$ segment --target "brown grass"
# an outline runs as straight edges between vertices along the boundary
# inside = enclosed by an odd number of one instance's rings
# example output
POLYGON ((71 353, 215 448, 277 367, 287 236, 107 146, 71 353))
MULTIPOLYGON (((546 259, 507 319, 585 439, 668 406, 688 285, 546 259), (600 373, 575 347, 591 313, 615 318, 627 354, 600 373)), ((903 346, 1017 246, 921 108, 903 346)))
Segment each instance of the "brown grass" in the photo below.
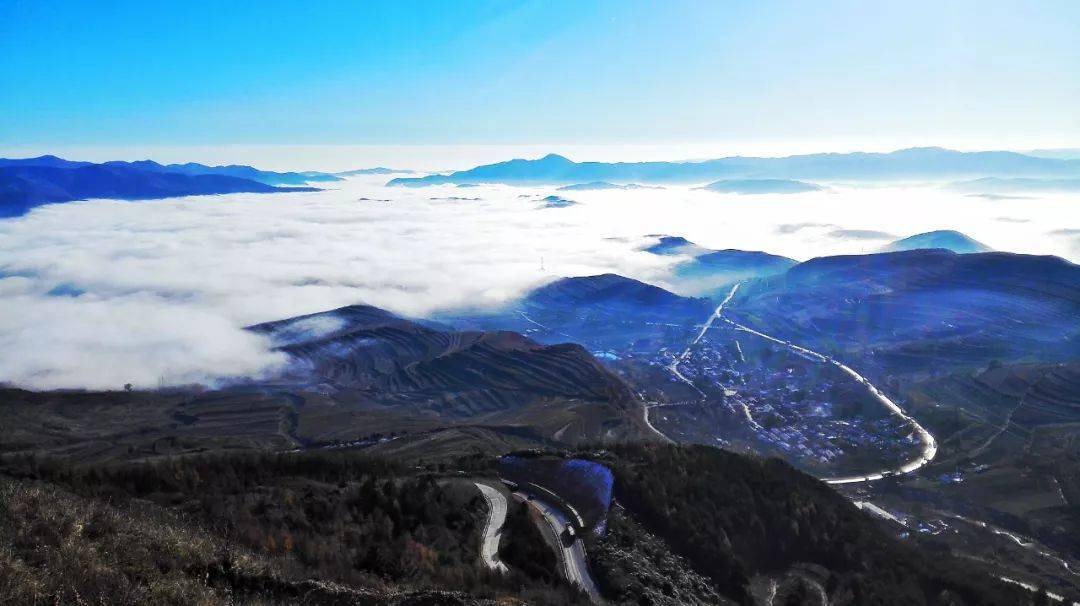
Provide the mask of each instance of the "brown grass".
MULTIPOLYGON (((121 509, 102 502, 84 499, 42 483, 3 479, 0 483, 0 604, 215 604, 238 603, 225 588, 210 587, 206 572, 227 562, 230 568, 246 576, 265 576, 273 574, 268 562, 249 553, 229 548, 207 535, 198 533, 164 510, 147 504, 133 503, 121 509)), ((260 599, 244 603, 263 603, 260 599)))

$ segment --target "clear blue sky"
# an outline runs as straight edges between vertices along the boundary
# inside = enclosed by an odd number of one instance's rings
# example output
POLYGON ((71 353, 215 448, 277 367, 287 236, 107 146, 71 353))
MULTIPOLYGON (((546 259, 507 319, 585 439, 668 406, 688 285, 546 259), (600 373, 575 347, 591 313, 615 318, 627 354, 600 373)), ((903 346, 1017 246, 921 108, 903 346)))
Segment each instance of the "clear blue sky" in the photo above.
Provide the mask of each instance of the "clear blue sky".
POLYGON ((1058 141, 1080 148, 1080 2, 968 0, 684 2, 581 1, 427 2, 200 2, 0 0, 0 145, 127 145, 475 143, 624 143, 898 137, 934 141, 974 138, 1011 144, 1058 141))

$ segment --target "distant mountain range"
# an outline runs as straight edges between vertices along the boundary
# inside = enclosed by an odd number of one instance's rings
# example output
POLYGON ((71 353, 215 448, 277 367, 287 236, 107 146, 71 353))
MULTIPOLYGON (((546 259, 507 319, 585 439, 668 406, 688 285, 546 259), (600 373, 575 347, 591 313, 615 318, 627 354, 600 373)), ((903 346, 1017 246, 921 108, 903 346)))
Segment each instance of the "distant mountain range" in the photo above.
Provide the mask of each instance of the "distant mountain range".
POLYGON ((415 171, 404 169, 396 169, 384 167, 374 167, 370 168, 358 169, 334 173, 333 175, 339 177, 344 177, 366 175, 406 174, 413 174, 415 171))
POLYGON ((1024 153, 1031 156, 1062 159, 1080 159, 1080 148, 1058 148, 1054 149, 1044 149, 1026 150, 1024 153))
POLYGON ((660 189, 657 187, 653 187, 630 183, 631 184, 617 184, 601 181, 595 181, 593 182, 576 184, 559 187, 558 190, 563 191, 587 191, 610 190, 629 190, 652 189, 660 189))
POLYGON ((321 173, 278 173, 260 170, 247 166, 229 166, 211 167, 195 163, 164 165, 148 160, 133 162, 113 161, 100 164, 65 160, 52 155, 26 159, 0 159, 0 217, 18 216, 39 205, 84 199, 103 198, 130 200, 156 199, 180 196, 237 193, 270 193, 292 191, 316 191, 310 187, 279 187, 279 183, 304 183, 308 181, 340 180, 334 176, 321 173))
POLYGON ((702 187, 702 189, 718 193, 731 193, 743 195, 770 194, 789 194, 819 191, 825 188, 818 185, 801 181, 782 179, 737 179, 735 180, 725 180, 717 181, 702 187))
MULTIPOLYGON (((210 166, 197 163, 171 164, 165 165, 148 159, 138 161, 109 161, 99 164, 103 166, 138 169, 149 172, 191 175, 215 175, 242 178, 270 185, 303 185, 310 182, 327 182, 340 181, 341 178, 332 174, 312 171, 304 172, 280 172, 260 170, 250 166, 239 165, 210 166)), ((0 159, 0 167, 17 166, 48 166, 56 168, 78 168, 96 165, 90 162, 68 160, 49 155, 35 158, 19 159, 0 159)))
POLYGON ((962 152, 933 147, 905 149, 888 153, 811 154, 776 158, 742 157, 738 156, 702 161, 672 162, 575 162, 554 153, 534 160, 517 159, 451 173, 390 180, 389 185, 414 186, 453 183, 566 184, 599 182, 622 183, 704 183, 717 180, 750 179, 866 180, 955 179, 989 177, 1080 178, 1080 160, 1045 158, 1004 151, 962 152))
POLYGON ((943 249, 960 254, 987 252, 991 251, 991 248, 959 232, 951 230, 940 230, 915 235, 895 241, 884 247, 881 252, 891 252, 924 249, 943 249))

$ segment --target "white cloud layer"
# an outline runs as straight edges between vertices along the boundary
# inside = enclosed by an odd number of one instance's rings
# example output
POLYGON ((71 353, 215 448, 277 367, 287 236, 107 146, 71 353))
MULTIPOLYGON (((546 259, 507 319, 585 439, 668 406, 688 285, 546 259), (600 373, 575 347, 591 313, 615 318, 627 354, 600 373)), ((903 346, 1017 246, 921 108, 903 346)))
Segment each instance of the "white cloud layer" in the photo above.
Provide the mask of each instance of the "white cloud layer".
POLYGON ((883 242, 835 237, 837 230, 875 230, 905 236, 934 229, 958 229, 998 250, 1060 255, 1077 262, 1076 238, 1050 232, 1080 226, 1075 196, 992 201, 946 193, 935 187, 848 188, 834 184, 829 191, 779 196, 735 196, 675 187, 659 190, 581 191, 569 196, 580 204, 561 209, 541 209, 540 197, 554 193, 554 188, 473 187, 385 188, 380 177, 331 184, 339 189, 314 193, 193 197, 149 202, 93 201, 46 206, 18 219, 0 221, 0 382, 36 389, 71 388, 115 389, 129 382, 141 387, 218 381, 270 372, 284 362, 266 339, 243 330, 242 326, 361 302, 420 317, 437 310, 500 304, 553 277, 614 272, 662 284, 675 260, 640 252, 650 233, 681 235, 707 247, 764 250, 801 259, 828 254, 871 252, 883 242), (457 196, 481 200, 431 200, 457 196), (389 199, 393 202, 363 201, 359 198, 389 199), (1025 222, 1002 222, 1002 215, 1025 222))

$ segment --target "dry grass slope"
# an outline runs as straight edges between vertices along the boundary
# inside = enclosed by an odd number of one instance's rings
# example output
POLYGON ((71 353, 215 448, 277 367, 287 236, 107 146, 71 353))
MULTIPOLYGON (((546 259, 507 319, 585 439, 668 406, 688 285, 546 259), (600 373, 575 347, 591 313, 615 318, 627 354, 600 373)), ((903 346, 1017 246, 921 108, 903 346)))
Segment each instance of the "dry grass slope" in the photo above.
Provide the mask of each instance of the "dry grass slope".
POLYGON ((479 599, 459 592, 378 590, 351 587, 305 578, 287 578, 273 558, 237 546, 203 530, 189 520, 150 503, 134 500, 117 507, 100 500, 87 499, 42 482, 0 478, 0 603, 11 606, 45 604, 247 605, 304 604, 327 606, 348 605, 462 605, 496 604, 494 600, 479 599))

